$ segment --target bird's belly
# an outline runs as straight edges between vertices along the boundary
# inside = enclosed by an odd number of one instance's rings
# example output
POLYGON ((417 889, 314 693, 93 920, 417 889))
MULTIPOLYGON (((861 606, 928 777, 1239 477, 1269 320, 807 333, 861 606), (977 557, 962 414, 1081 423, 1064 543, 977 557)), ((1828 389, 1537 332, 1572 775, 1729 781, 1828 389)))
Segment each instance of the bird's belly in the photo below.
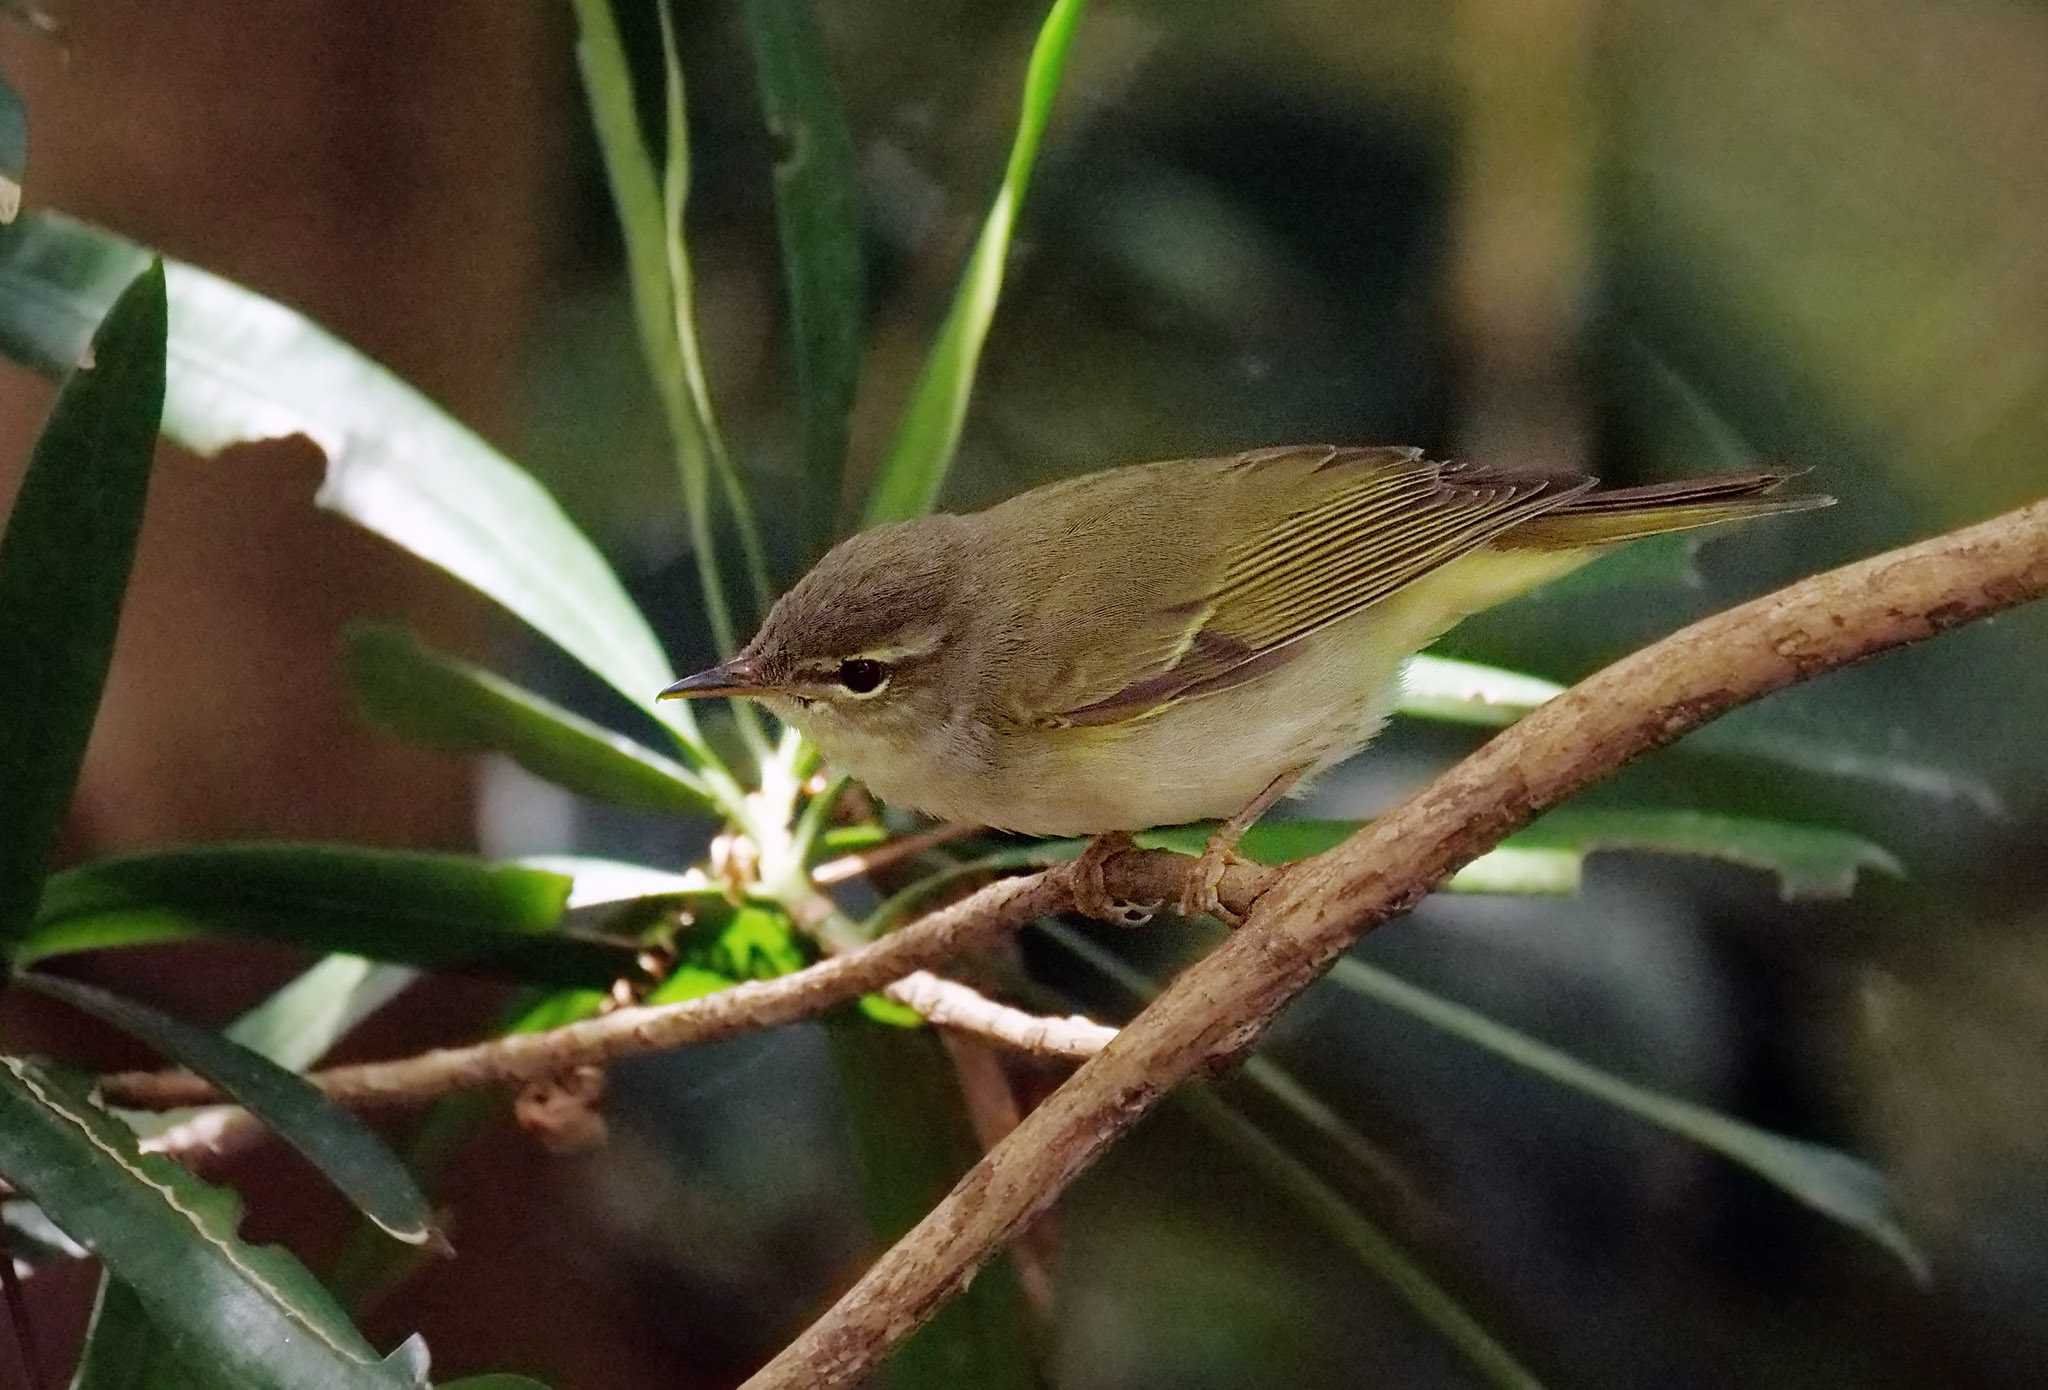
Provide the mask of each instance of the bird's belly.
POLYGON ((1399 692, 1399 670, 1407 651, 1361 644, 1341 627, 1308 641, 1296 660, 1240 686, 1181 703, 1154 716, 1111 726, 1012 736, 1000 742, 995 775, 979 779, 970 809, 963 794, 954 816, 1031 834, 1078 835, 1225 818, 1243 808, 1283 774, 1304 768, 1312 775, 1363 747, 1382 726, 1399 692))

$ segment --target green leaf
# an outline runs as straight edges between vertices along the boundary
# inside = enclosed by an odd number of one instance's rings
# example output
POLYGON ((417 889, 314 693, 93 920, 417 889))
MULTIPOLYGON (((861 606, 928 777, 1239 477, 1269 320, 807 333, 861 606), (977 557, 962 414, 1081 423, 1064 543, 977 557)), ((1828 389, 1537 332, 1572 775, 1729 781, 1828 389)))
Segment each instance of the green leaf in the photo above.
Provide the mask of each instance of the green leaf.
POLYGON ((32 915, 97 713, 139 532, 165 387, 166 298, 163 270, 152 263, 131 279, 88 346, 82 335, 63 365, 69 373, 38 441, 0 541, 0 669, 8 684, 6 712, 0 719, 0 803, 8 808, 0 840, 0 953, 22 934, 32 915))
POLYGON ((1547 850, 1582 855, 1599 850, 1633 850, 1711 858, 1774 874, 1786 899, 1843 898, 1853 893, 1859 872, 1872 870, 1903 878, 1904 867, 1885 849, 1859 836, 1829 828, 1695 811, 1669 810, 1598 810, 1567 808, 1551 812, 1506 842, 1510 846, 1538 852, 1547 850))
MULTIPOLYGON (((1845 897, 1853 891, 1858 873, 1870 869, 1901 877, 1904 870, 1890 853, 1862 837, 1836 829, 1700 812, 1652 809, 1584 810, 1569 808, 1552 812, 1459 871, 1443 887, 1454 892, 1568 895, 1579 891, 1585 857, 1601 851, 1636 850, 1711 858, 1775 874, 1786 899, 1845 897)), ((1288 863, 1328 851, 1362 827, 1366 822, 1306 819, 1261 822, 1245 834, 1238 848, 1246 857, 1265 864, 1288 863)), ((1047 863, 1075 857, 1085 840, 1041 841, 1027 849, 973 861, 948 875, 1025 863, 1047 863)), ((1133 838, 1140 847, 1200 854, 1213 828, 1205 823, 1140 832, 1133 838)), ((921 882, 898 896, 908 903, 926 895, 943 881, 921 882)), ((903 907, 892 898, 883 909, 899 915, 903 907)))
POLYGON ((69 1390, 242 1390, 246 1382, 230 1378, 225 1371, 207 1363, 203 1357, 179 1356, 171 1341, 151 1319, 133 1288, 103 1272, 81 1359, 69 1390))
POLYGON ((1397 711, 1415 717, 1487 727, 1505 727, 1564 690, 1563 686, 1542 678, 1473 662, 1423 654, 1411 658, 1404 669, 1402 696, 1397 711))
POLYGON ((1470 1009, 1407 983, 1350 955, 1339 959, 1328 977, 1336 987, 1377 1001, 1500 1056, 1536 1074, 1583 1093, 1712 1150, 1745 1167, 1804 1204, 1861 1233, 1897 1256, 1918 1281, 1928 1280, 1926 1259, 1900 1224, 1883 1176, 1861 1160, 1832 1148, 1771 1133, 1725 1115, 1621 1079, 1470 1009))
MULTIPOLYGON (((1853 714, 1830 713, 1825 730, 1788 729, 1782 710, 1765 720, 1749 710, 1741 710, 1692 733, 1663 757, 1722 756, 1767 763, 1807 774, 1883 788, 1946 804, 1965 804, 1994 819, 2008 814, 2002 796, 1983 781, 1903 757, 1885 747, 1884 731, 1858 726, 1853 714)), ((1411 658, 1404 671, 1404 690, 1397 711, 1418 718, 1492 728, 1507 727, 1566 688, 1545 678, 1474 662, 1424 654, 1411 658)))
MULTIPOLYGON (((1353 1167, 1393 1198, 1412 1208, 1424 1201, 1417 1187, 1396 1161, 1272 1058, 1255 1052, 1238 1063, 1237 1078, 1284 1110, 1290 1116, 1333 1146, 1353 1167)), ((1036 929, 1140 1002, 1150 1002, 1159 992, 1152 979, 1082 933, 1053 920, 1037 922, 1036 929)))
MULTIPOLYGON (((675 448, 707 616, 722 650, 731 650, 736 633, 716 553, 709 484, 715 474, 736 519, 758 600, 765 605, 768 595, 765 561, 751 509, 718 433, 695 333, 693 285, 683 234, 689 155, 681 68, 675 57, 666 4, 658 7, 664 63, 668 168, 659 182, 639 121, 638 104, 611 0, 572 0, 578 27, 577 56, 626 251, 627 268, 643 349, 675 448)), ((756 718, 749 708, 738 717, 750 741, 761 738, 756 718)))
POLYGON ((534 774, 585 797, 633 809, 673 813, 703 811, 709 804, 709 792, 693 772, 627 738, 564 709, 484 669, 432 651, 407 630, 377 623, 352 626, 347 639, 347 667, 367 717, 402 737, 457 752, 501 752, 534 774))
POLYGON ((811 961, 791 920, 782 909, 749 903, 727 913, 708 912, 678 935, 674 947, 676 969, 646 1000, 651 1004, 678 1002, 721 990, 741 981, 772 979, 803 968, 811 961))
POLYGON ((304 1078, 240 1044, 145 1005, 82 982, 34 972, 16 975, 17 983, 70 1004, 147 1043, 162 1056, 212 1082, 316 1166, 363 1214, 397 1240, 416 1245, 446 1244, 433 1225, 430 1205, 401 1163, 359 1117, 337 1105, 304 1078))
POLYGON ((960 436, 981 353, 999 299, 1009 247, 1039 149, 1048 124, 1074 31, 1087 0, 1055 0, 1036 40, 1026 74, 1020 120, 1001 185, 972 252, 944 324, 916 382, 897 433, 875 479, 866 517, 869 526, 926 514, 936 502, 960 436))
POLYGON ((498 974, 544 983, 602 987, 614 979, 638 975, 634 944, 556 932, 571 885, 562 875, 459 856, 292 844, 241 844, 184 849, 98 862, 50 877, 32 932, 21 942, 21 964, 67 952, 204 936, 274 940, 313 950, 332 950, 434 968, 498 974))
POLYGON ((13 222, 19 211, 27 160, 27 114, 23 103, 11 84, 0 74, 0 224, 13 222))
MULTIPOLYGON (((929 1211, 982 1154, 941 1041, 931 1032, 879 1027, 846 1013, 828 1019, 827 1030, 848 1113, 863 1201, 878 1243, 893 1243, 929 1211)), ((1020 1287, 1011 1261, 1003 1256, 983 1269, 964 1291, 900 1346, 885 1366, 879 1381, 891 1390, 1036 1390, 1040 1383, 1020 1287)))
MULTIPOLYGON (((531 477, 413 388, 297 312, 205 271, 171 261, 167 268, 172 333, 163 431, 179 444, 207 456, 247 441, 303 435, 326 454, 326 478, 315 501, 456 576, 517 615, 644 709, 673 675, 656 639, 599 553, 531 477)), ((64 370, 79 357, 87 330, 113 295, 148 260, 144 250, 104 230, 55 214, 37 212, 0 235, 0 351, 45 373, 64 370)), ((669 701, 655 711, 673 722, 685 717, 669 701)))
POLYGON ((417 978, 416 972, 404 967, 378 964, 358 956, 334 955, 314 965, 233 1022, 225 1031, 225 1036, 288 1069, 303 1070, 318 1062, 335 1044, 417 978))
POLYGON ((389 1390, 418 1383, 375 1353, 310 1274, 282 1248, 247 1246, 236 1234, 241 1205, 233 1192, 208 1186, 166 1158, 138 1154, 133 1135, 71 1086, 25 1060, 0 1056, 0 1171, 37 1201, 59 1227, 94 1251, 112 1275, 131 1286, 151 1319, 171 1335, 182 1357, 220 1369, 232 1384, 268 1387, 330 1386, 332 1390, 389 1390))
POLYGON ((1415 1258, 1280 1143, 1203 1087, 1193 1086, 1177 1090, 1176 1101, 1214 1135, 1253 1163, 1273 1186, 1350 1249, 1360 1262, 1391 1288, 1421 1320, 1458 1351, 1489 1384, 1516 1390, 1536 1390, 1542 1383, 1487 1331, 1475 1316, 1425 1271, 1415 1258))
POLYGON ((764 119, 777 149, 774 171, 777 222, 802 423, 804 482, 798 492, 809 513, 804 533, 806 549, 815 549, 832 536, 841 497, 850 418, 859 371, 865 299, 854 147, 809 0, 745 0, 742 10, 753 54, 764 119))

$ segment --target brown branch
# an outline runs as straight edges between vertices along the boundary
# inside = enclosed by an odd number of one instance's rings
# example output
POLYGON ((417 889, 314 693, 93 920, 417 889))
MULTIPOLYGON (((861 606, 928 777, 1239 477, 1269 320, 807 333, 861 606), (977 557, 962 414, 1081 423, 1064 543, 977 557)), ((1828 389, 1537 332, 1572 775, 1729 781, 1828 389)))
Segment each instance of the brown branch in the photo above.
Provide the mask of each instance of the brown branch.
MULTIPOLYGON (((1085 1020, 1047 1020, 989 1001, 961 984, 919 974, 1051 913, 1071 910, 1075 902, 1069 867, 999 881, 880 939, 773 980, 745 983, 680 1004, 629 1007, 543 1033, 519 1034, 393 1061, 329 1068, 309 1078, 336 1100, 352 1106, 413 1106, 462 1089, 519 1084, 627 1056, 707 1042, 810 1018, 871 991, 902 992, 903 1003, 948 1015, 939 1021, 1007 1045, 1084 1056, 1107 1035, 1085 1020)), ((111 1073, 98 1079, 100 1095, 111 1105, 154 1110, 218 1103, 221 1093, 199 1077, 176 1071, 111 1073)), ((1179 893, 1192 860, 1165 852, 1130 851, 1111 860, 1106 869, 1111 892, 1130 900, 1162 900, 1179 893)), ((1241 865, 1226 876, 1222 892, 1225 904, 1243 911, 1274 876, 1272 871, 1241 865)), ((210 1119, 205 1148, 214 1152, 231 1143, 238 1122, 210 1119)))
POLYGON ((1276 1015, 1364 932, 1408 910, 1445 877, 1542 812, 1632 759, 1733 708, 1786 686, 2041 596, 2048 588, 2048 500, 1969 528, 1850 565, 1701 621, 1601 671, 1528 715, 1396 809, 1324 855, 1297 866, 1258 902, 1246 925, 1191 967, 973 1168, 944 1200, 875 1264, 828 1312, 749 1381, 742 1390, 828 1390, 863 1379, 1171 1088, 1197 1072, 1224 1069, 1257 1041, 1276 1015))

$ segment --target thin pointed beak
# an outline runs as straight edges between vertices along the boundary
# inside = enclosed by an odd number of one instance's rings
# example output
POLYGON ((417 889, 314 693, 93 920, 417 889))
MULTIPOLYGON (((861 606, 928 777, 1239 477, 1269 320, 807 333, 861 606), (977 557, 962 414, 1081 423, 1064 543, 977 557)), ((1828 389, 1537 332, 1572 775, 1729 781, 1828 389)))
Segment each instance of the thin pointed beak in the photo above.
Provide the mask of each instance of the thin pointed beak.
POLYGON ((761 683, 758 671, 749 663, 739 657, 677 681, 659 692, 658 700, 758 696, 769 692, 769 688, 761 683))

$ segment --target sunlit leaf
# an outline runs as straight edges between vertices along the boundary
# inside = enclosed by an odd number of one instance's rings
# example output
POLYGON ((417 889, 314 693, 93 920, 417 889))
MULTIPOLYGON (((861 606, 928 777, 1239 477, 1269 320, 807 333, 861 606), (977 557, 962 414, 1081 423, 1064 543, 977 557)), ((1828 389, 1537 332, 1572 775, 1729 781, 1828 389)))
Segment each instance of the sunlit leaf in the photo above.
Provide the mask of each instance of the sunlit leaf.
POLYGON ((225 1036, 287 1068, 300 1071, 310 1067, 359 1024, 417 979, 417 972, 404 967, 379 964, 358 956, 334 955, 309 968, 225 1028, 225 1036))
POLYGON ((1599 1100, 1710 1149, 1747 1168, 1801 1202, 1863 1234, 1897 1256, 1917 1279, 1927 1279, 1926 1260, 1900 1223, 1883 1176, 1863 1161, 1833 1148, 1786 1137, 1616 1077, 1473 1010, 1411 985, 1351 955, 1339 959, 1328 977, 1334 986, 1379 1002, 1494 1053, 1527 1070, 1599 1100))
POLYGON ((7 683, 5 712, 0 717, 0 803, 6 807, 0 835, 0 954, 28 928, 99 705, 141 522, 165 388, 166 298, 162 267, 138 261, 96 335, 80 334, 62 368, 69 373, 35 447, 0 540, 0 674, 7 683))
POLYGON ((291 844, 243 844, 184 849, 103 861, 51 876, 30 934, 20 944, 21 963, 68 952, 197 937, 260 939, 429 967, 503 975, 536 982, 598 986, 639 973, 633 944, 557 932, 571 883, 561 875, 458 856, 291 844))
POLYGON ((11 84, 0 74, 0 224, 11 223, 19 212, 27 160, 27 121, 25 107, 11 84))
POLYGON ((1489 727, 1505 727, 1564 690, 1563 686, 1541 678, 1477 663, 1422 654, 1412 658, 1405 667, 1399 712, 1417 717, 1489 727))
POLYGON ((113 1275, 131 1287, 153 1321, 172 1335, 182 1356, 223 1369, 240 1384, 277 1387, 318 1385, 336 1390, 391 1390, 420 1383, 377 1355, 308 1272, 282 1248, 247 1246, 236 1233, 241 1204, 233 1192, 209 1186, 166 1158, 138 1154, 132 1134, 73 1087, 28 1061, 0 1056, 0 1172, 39 1203, 57 1225, 92 1250, 113 1275))
MULTIPOLYGON (((503 605, 643 708, 674 677, 658 643, 602 557, 535 480, 413 388, 292 309, 204 271, 173 262, 167 265, 171 330, 163 433, 188 448, 209 456, 237 443, 299 435, 310 439, 326 456, 326 477, 316 501, 445 570, 503 605)), ((115 294, 147 261, 146 251, 110 233, 53 213, 35 213, 0 234, 0 352, 46 373, 65 370, 80 357, 89 329, 115 294)), ((672 701, 656 710, 664 718, 682 720, 672 701)))
POLYGON ((1001 184, 964 271, 950 309, 913 389, 896 435, 875 477, 865 518, 869 525, 912 518, 928 512, 936 502, 959 440, 984 343, 997 306, 1011 241, 1039 149, 1050 119, 1069 48, 1087 0, 1055 0, 1034 45, 1025 77, 1021 115, 1001 184))
POLYGON ((1208 1091, 1196 1085, 1175 1092, 1178 1103, 1221 1140, 1253 1163, 1270 1184, 1337 1238, 1370 1270, 1396 1293, 1420 1319, 1448 1342, 1492 1385, 1520 1390, 1533 1390, 1542 1384, 1451 1294, 1435 1281, 1407 1251, 1280 1143, 1208 1091))
POLYGON ((399 1161, 359 1117, 332 1102, 319 1089, 294 1072, 221 1035, 90 984, 36 972, 23 972, 16 977, 19 984, 62 1000, 145 1042, 162 1057, 212 1082, 308 1159, 366 1216, 393 1237, 412 1245, 439 1242, 427 1200, 399 1161))
POLYGON ((776 146, 774 177, 777 219, 803 437, 804 483, 798 494, 808 514, 804 544, 813 549, 831 536, 840 500, 851 410, 858 376, 865 297, 854 148, 809 0, 746 0, 741 9, 752 49, 765 121, 776 146))
POLYGON ((536 775, 575 793, 618 806, 657 812, 686 813, 708 808, 708 791, 692 771, 641 745, 569 711, 482 668, 432 651, 407 630, 378 623, 353 626, 348 635, 347 662, 350 678, 369 718, 404 738, 459 752, 498 752, 536 775))
POLYGON ((789 916, 780 909, 750 904, 728 912, 708 914, 679 933, 673 945, 676 967, 648 999, 649 1004, 679 1002, 721 990, 741 981, 771 979, 805 967, 810 959, 789 916))

